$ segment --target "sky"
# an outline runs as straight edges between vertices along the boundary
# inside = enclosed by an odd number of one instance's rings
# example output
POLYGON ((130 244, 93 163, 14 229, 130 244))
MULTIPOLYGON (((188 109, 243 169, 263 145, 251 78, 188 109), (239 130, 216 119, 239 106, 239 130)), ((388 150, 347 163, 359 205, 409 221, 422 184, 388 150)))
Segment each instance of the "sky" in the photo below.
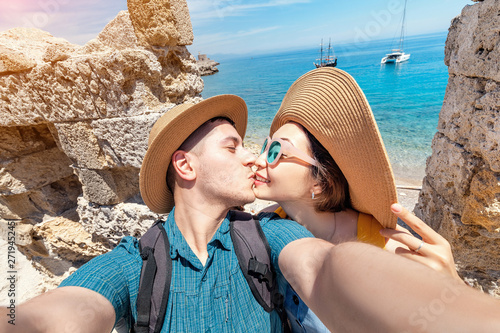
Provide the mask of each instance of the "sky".
MULTIPOLYGON (((187 0, 194 33, 194 43, 187 48, 196 56, 199 52, 212 56, 218 54, 260 54, 273 52, 317 47, 322 39, 327 40, 331 38, 333 43, 354 43, 387 38, 396 38, 399 34, 405 0, 353 0, 349 1, 329 0, 187 0)), ((98 34, 120 11, 128 9, 126 0, 20 0, 14 1, 0 0, 0 32, 15 27, 34 27, 47 31, 56 37, 64 38, 73 43, 83 45, 98 34)), ((475 4, 470 0, 407 0, 406 13, 406 32, 408 36, 447 31, 453 18, 459 14, 464 6, 475 4)))

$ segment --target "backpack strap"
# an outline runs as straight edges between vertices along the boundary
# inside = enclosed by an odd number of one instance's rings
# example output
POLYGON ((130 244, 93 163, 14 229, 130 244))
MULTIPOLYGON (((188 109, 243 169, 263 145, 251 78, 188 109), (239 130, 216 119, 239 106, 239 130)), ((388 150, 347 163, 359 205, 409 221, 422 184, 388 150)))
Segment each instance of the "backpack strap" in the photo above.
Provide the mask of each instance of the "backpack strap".
POLYGON ((162 221, 158 220, 141 238, 139 242, 139 248, 143 262, 138 295, 137 300, 137 322, 135 326, 135 332, 139 333, 160 332, 164 321, 169 296, 172 268, 172 260, 170 256, 170 244, 165 230, 163 226, 162 221))
POLYGON ((284 299, 283 295, 279 293, 278 285, 276 279, 276 274, 273 268, 271 256, 271 250, 268 242, 257 218, 251 214, 239 211, 232 211, 230 230, 231 237, 235 251, 240 267, 255 298, 265 311, 270 312, 275 308, 282 322, 282 327, 285 333, 291 331, 284 308, 284 299))
MULTIPOLYGON (((268 312, 276 310, 282 322, 282 327, 285 333, 291 332, 284 308, 284 297, 279 292, 276 277, 271 258, 271 250, 263 231, 257 218, 250 214, 238 211, 232 211, 230 227, 230 233, 239 265, 255 299, 268 312)), ((137 322, 131 329, 131 333, 155 333, 160 332, 164 321, 169 295, 172 270, 172 260, 170 256, 170 247, 167 234, 163 226, 162 221, 158 220, 141 238, 139 242, 139 248, 143 261, 137 303, 137 322)))

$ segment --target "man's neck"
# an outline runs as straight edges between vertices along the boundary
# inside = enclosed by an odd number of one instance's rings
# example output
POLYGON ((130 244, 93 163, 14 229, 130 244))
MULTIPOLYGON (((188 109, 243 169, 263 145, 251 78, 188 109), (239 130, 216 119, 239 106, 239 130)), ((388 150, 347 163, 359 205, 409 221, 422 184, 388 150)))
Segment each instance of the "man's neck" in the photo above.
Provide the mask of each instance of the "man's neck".
POLYGON ((187 243, 204 266, 208 258, 207 245, 210 241, 228 213, 229 209, 210 207, 204 207, 193 205, 189 205, 182 203, 176 204, 174 216, 177 226, 186 240, 187 243))

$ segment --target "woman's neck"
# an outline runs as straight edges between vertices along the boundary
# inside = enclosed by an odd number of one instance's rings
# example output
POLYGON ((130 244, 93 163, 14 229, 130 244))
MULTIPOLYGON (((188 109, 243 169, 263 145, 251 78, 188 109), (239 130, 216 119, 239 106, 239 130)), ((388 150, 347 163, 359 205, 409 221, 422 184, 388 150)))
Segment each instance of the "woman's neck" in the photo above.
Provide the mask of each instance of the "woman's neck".
POLYGON ((295 202, 291 203, 280 203, 284 211, 287 213, 288 217, 302 225, 312 233, 315 237, 329 241, 335 232, 335 213, 327 212, 316 212, 312 205, 306 205, 295 202))
POLYGON ((343 241, 356 239, 357 235, 357 221, 358 213, 355 211, 350 209, 335 213, 331 212, 317 212, 314 207, 314 205, 307 205, 294 202, 292 203, 280 203, 284 211, 287 213, 288 217, 297 222, 305 227, 316 237, 333 243, 337 243, 343 241))

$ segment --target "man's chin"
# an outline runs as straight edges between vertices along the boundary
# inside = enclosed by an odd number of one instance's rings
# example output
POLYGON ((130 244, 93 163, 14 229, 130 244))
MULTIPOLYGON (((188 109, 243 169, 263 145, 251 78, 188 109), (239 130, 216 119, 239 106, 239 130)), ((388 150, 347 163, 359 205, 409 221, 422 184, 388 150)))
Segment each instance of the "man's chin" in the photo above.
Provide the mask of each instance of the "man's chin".
POLYGON ((252 194, 248 195, 246 198, 242 198, 241 202, 237 205, 235 206, 243 206, 247 204, 253 203, 254 202, 256 198, 254 194, 253 196, 253 191, 252 194))

